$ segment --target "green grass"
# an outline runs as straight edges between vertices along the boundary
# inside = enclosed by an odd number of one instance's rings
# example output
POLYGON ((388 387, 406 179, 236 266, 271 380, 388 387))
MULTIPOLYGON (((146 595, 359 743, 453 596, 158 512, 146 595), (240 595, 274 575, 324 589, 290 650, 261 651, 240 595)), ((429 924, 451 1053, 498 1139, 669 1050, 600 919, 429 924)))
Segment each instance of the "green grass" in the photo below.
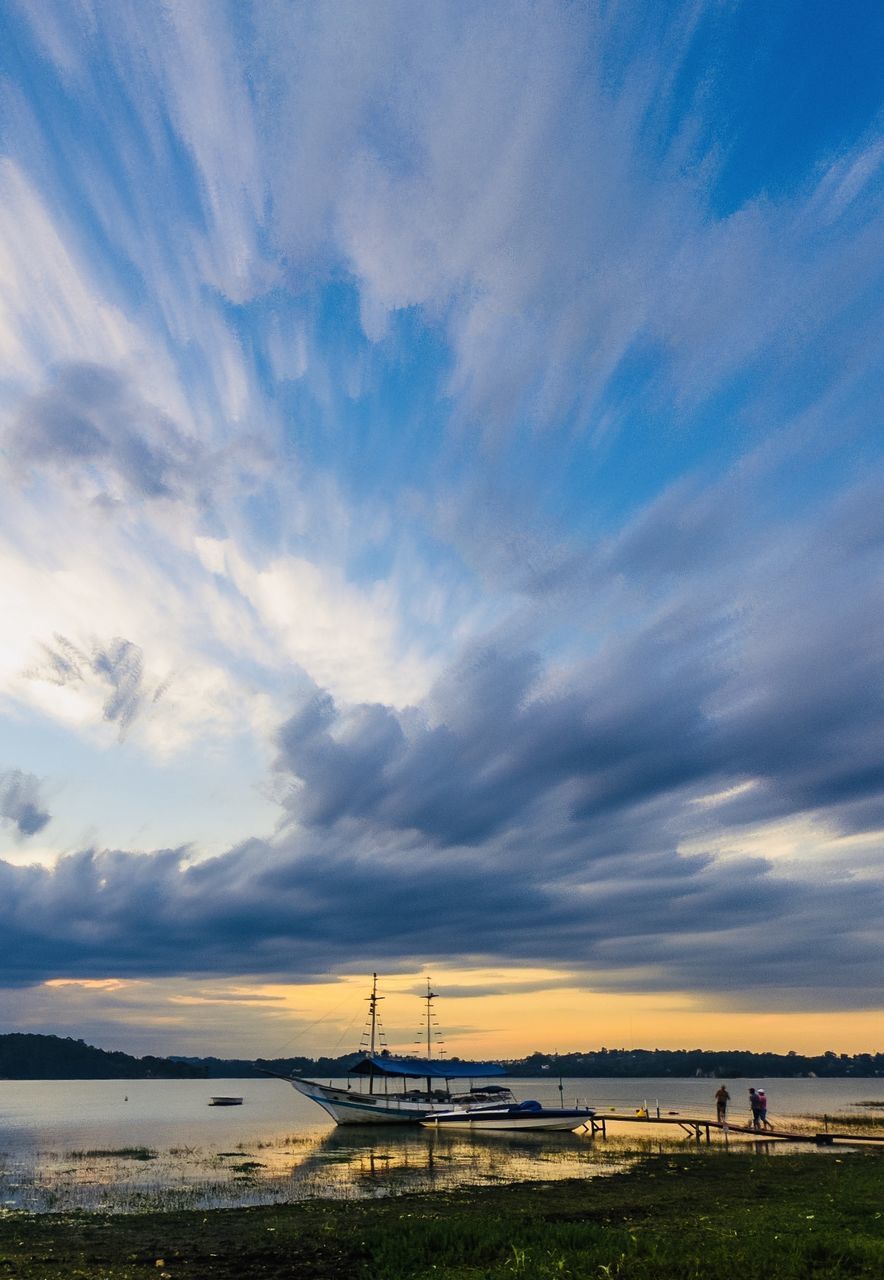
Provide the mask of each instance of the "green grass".
POLYGON ((542 1184, 525 1184, 353 1202, 316 1201, 282 1207, 135 1215, 8 1215, 0 1217, 0 1276, 24 1280, 135 1280, 166 1275, 174 1280, 338 1280, 608 1280, 831 1280, 884 1276, 884 1160, 874 1154, 767 1156, 712 1152, 686 1158, 673 1155, 650 1156, 628 1171, 611 1177, 542 1184))

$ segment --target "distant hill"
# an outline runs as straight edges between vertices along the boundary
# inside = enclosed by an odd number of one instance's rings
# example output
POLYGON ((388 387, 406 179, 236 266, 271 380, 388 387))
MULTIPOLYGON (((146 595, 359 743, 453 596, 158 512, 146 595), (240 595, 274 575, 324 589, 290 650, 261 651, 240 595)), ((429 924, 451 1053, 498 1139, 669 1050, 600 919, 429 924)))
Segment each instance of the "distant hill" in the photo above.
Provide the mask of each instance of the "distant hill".
POLYGON ((84 1041, 50 1035, 12 1033, 0 1035, 0 1079, 129 1079, 158 1078, 206 1078, 205 1068, 190 1063, 151 1056, 137 1058, 119 1051, 107 1051, 88 1045, 84 1041))
MULTIPOLYGON (((711 1050, 610 1049, 552 1054, 537 1052, 522 1059, 502 1062, 510 1076, 539 1077, 550 1074, 556 1077, 672 1078, 701 1077, 730 1079, 744 1077, 767 1078, 774 1077, 865 1078, 884 1077, 884 1053, 847 1055, 831 1051, 815 1056, 750 1052, 746 1050, 711 1050)), ((339 1057, 312 1059, 305 1057, 249 1060, 214 1058, 178 1058, 172 1059, 203 1068, 209 1077, 248 1077, 262 1074, 262 1070, 283 1075, 298 1075, 319 1079, 342 1076, 360 1055, 350 1053, 339 1057)))
POLYGON ((781 1054, 743 1050, 709 1050, 604 1049, 551 1055, 538 1052, 518 1061, 506 1064, 510 1073, 519 1076, 539 1076, 548 1072, 566 1077, 680 1078, 701 1076, 712 1078, 769 1077, 870 1078, 884 1076, 884 1053, 839 1054, 830 1050, 820 1055, 808 1056, 792 1052, 781 1054))
POLYGON ((321 1078, 331 1078, 343 1076, 351 1066, 364 1055, 355 1053, 333 1057, 321 1057, 317 1059, 301 1057, 266 1059, 233 1059, 214 1057, 186 1057, 173 1055, 169 1061, 187 1064, 201 1069, 203 1074, 211 1078, 240 1078, 263 1077, 268 1073, 286 1076, 296 1075, 321 1078))
MULTIPOLYGON (((524 1077, 686 1078, 700 1076, 712 1078, 769 1077, 869 1078, 884 1077, 884 1053, 847 1055, 829 1051, 820 1055, 757 1053, 744 1050, 712 1051, 708 1050, 604 1049, 556 1054, 536 1052, 522 1059, 501 1062, 511 1076, 524 1077)), ((111 1052, 89 1046, 83 1041, 50 1036, 13 1033, 0 1036, 0 1078, 17 1079, 250 1078, 265 1074, 298 1075, 321 1080, 343 1076, 361 1055, 352 1053, 335 1057, 297 1057, 253 1060, 182 1056, 137 1058, 118 1051, 111 1052)))

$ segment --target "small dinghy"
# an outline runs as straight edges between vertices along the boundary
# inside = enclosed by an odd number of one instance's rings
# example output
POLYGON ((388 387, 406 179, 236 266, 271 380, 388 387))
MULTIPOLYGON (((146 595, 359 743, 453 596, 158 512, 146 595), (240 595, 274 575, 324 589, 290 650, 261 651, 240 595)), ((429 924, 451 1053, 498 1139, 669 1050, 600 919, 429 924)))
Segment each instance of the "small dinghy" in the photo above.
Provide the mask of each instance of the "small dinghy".
POLYGON ((441 1129, 467 1129, 473 1131, 571 1131, 588 1123, 596 1112, 590 1108, 547 1108, 537 1101, 531 1100, 498 1108, 488 1107, 473 1109, 467 1107, 431 1115, 421 1121, 423 1126, 441 1129))
POLYGON ((209 1101, 209 1106, 234 1106, 243 1104, 243 1097, 227 1096, 214 1096, 209 1101))

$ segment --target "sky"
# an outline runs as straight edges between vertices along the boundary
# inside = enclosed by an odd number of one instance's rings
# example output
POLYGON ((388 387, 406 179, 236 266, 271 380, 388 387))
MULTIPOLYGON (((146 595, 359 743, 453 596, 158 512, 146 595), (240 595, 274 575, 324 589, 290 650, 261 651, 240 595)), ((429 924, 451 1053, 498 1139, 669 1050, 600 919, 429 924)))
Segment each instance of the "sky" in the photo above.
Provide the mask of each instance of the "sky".
POLYGON ((881 1050, 884 928, 884 108, 879 60, 884 10, 853 0, 695 3, 345 0, 330 4, 276 0, 5 0, 0 22, 0 1029, 66 1034, 135 1053, 338 1053, 357 1046, 370 973, 381 974, 390 1047, 413 1043, 424 975, 432 975, 449 1052, 487 1056, 600 1047, 739 1047, 804 1052, 881 1050))

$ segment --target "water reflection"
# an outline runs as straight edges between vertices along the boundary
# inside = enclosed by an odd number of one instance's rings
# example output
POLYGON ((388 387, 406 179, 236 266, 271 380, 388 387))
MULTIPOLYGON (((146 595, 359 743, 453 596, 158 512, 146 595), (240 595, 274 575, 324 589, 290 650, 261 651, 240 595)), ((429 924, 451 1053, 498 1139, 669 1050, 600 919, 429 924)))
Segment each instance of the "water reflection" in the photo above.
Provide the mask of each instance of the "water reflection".
POLYGON ((625 1167, 635 1158, 636 1149, 608 1143, 602 1149, 589 1138, 568 1134, 457 1134, 393 1126, 376 1130, 337 1128, 324 1133, 237 1144, 227 1152, 186 1146, 151 1152, 136 1159, 122 1151, 40 1151, 0 1160, 0 1205, 42 1212, 92 1209, 128 1212, 157 1208, 207 1208, 284 1202, 315 1197, 364 1198, 535 1179, 544 1180, 605 1175, 625 1167))
MULTIPOLYGON (((204 1208, 277 1203, 319 1196, 363 1198, 516 1181, 600 1176, 625 1167, 647 1152, 696 1153, 709 1149, 670 1125, 610 1124, 606 1140, 578 1134, 439 1131, 417 1127, 331 1128, 314 1105, 277 1080, 227 1081, 224 1092, 246 1095, 243 1108, 217 1109, 206 1105, 216 1081, 162 1081, 0 1082, 0 1205, 42 1211, 102 1208, 124 1213, 153 1208, 204 1208)), ((570 1082, 576 1097, 595 1100, 601 1115, 628 1110, 626 1089, 641 1103, 648 1091, 642 1082, 570 1082)), ((699 1100, 709 1081, 667 1081, 662 1114, 703 1114, 699 1100)), ((775 1156, 786 1151, 818 1152, 813 1145, 797 1147, 733 1135, 728 1148, 775 1156)), ((868 1092, 867 1082, 819 1095, 832 1113, 843 1113, 845 1105, 868 1092)), ((521 1092, 557 1104, 551 1081, 522 1082, 521 1092)), ((787 1081, 777 1086, 787 1102, 787 1081)), ((805 1128, 811 1128, 817 1117, 805 1116, 805 1128)), ((723 1151, 724 1141, 713 1136, 713 1144, 723 1151)))
POLYGON ((535 1178, 552 1179, 603 1174, 624 1166, 628 1159, 623 1151, 599 1150, 594 1142, 578 1135, 531 1133, 440 1133, 434 1130, 391 1127, 376 1130, 336 1128, 317 1140, 309 1150, 303 1150, 291 1170, 292 1191, 297 1192, 302 1184, 323 1185, 325 1194, 384 1195, 406 1190, 445 1189, 464 1184, 478 1185, 535 1178))

